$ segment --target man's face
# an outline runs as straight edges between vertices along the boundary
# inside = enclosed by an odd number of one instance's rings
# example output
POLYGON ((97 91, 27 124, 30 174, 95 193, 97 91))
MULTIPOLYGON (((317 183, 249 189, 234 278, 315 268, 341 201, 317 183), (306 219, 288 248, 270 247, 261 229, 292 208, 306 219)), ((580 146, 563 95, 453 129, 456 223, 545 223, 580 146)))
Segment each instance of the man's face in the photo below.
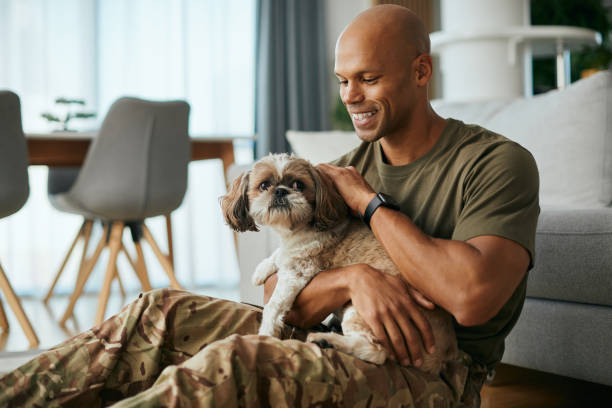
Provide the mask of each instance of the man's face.
POLYGON ((340 96, 350 115, 357 133, 362 140, 371 142, 392 134, 408 126, 414 104, 416 87, 412 67, 416 53, 410 58, 407 52, 397 52, 398 47, 390 46, 382 46, 364 36, 345 35, 339 41, 336 49, 335 72, 340 82, 340 96))

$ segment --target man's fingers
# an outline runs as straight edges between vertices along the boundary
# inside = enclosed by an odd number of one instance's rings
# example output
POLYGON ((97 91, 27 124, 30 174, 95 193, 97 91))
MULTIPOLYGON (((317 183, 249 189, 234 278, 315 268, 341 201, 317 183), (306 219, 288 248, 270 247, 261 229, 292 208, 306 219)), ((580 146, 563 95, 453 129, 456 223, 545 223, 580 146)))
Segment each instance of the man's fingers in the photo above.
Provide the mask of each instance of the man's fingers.
POLYGON ((414 288, 410 286, 408 290, 410 294, 415 301, 417 303, 422 307, 426 308, 427 309, 432 310, 435 308, 435 304, 420 292, 414 288))
POLYGON ((396 358, 394 351, 384 326, 377 322, 371 326, 372 331, 374 335, 381 343, 390 353, 389 358, 395 360, 396 358))
POLYGON ((411 361, 416 361, 415 359, 411 360, 412 355, 407 346, 405 340, 404 335, 396 323, 393 319, 386 320, 384 326, 391 343, 391 351, 395 353, 398 362, 405 366, 411 365, 411 361))
POLYGON ((413 304, 407 306, 411 311, 410 316, 413 323, 413 328, 415 325, 418 330, 420 335, 420 339, 422 339, 424 346, 429 353, 433 353, 435 349, 435 340, 431 326, 428 320, 422 310, 421 310, 413 304))
POLYGON ((418 367, 422 364, 423 358, 421 347, 421 337, 419 333, 415 327, 410 320, 404 317, 398 318, 398 324, 401 328, 402 336, 407 346, 410 358, 412 361, 413 365, 418 367))

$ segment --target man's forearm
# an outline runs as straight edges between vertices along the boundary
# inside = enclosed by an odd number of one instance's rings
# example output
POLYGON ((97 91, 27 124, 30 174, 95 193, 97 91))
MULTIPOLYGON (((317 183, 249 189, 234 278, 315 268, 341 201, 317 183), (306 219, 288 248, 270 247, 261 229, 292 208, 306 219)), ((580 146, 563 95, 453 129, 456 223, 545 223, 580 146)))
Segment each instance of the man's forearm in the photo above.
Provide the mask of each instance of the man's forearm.
POLYGON ((373 215, 371 224, 374 233, 407 281, 436 303, 452 313, 460 323, 468 325, 483 323, 500 309, 510 296, 522 278, 522 274, 512 273, 507 271, 521 269, 520 265, 524 264, 523 271, 527 268, 528 258, 509 258, 500 250, 498 258, 484 257, 478 247, 468 242, 431 238, 425 234, 405 215, 382 207, 373 215))
MULTIPOLYGON (((308 328, 314 326, 322 321, 331 313, 337 310, 350 300, 348 281, 349 275, 356 266, 349 266, 323 271, 316 275, 298 295, 293 305, 292 309, 285 318, 285 322, 299 327, 308 328)), ((273 274, 265 283, 264 292, 264 304, 267 303, 272 293, 277 281, 277 275, 273 274)))

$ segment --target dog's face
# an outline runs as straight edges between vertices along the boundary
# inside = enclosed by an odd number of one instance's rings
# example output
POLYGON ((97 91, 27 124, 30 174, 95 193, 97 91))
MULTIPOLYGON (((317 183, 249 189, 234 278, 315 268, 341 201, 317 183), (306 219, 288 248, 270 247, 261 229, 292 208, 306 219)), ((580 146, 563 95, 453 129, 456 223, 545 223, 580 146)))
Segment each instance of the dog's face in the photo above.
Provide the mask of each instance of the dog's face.
POLYGON ((328 177, 313 166, 307 161, 288 154, 274 154, 265 157, 256 162, 252 170, 244 173, 233 181, 230 191, 226 195, 221 197, 221 206, 226 221, 235 231, 257 231, 257 225, 267 225, 288 230, 293 230, 310 225, 320 231, 330 229, 349 215, 346 205, 328 177))

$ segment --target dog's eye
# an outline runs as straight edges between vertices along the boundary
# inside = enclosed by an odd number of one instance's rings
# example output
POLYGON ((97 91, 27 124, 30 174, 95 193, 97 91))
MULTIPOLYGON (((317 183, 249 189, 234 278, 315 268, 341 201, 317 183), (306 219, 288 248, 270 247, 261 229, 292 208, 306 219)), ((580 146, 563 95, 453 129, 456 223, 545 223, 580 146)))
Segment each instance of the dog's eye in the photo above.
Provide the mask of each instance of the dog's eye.
POLYGON ((296 190, 301 191, 304 189, 304 185, 302 181, 297 180, 293 182, 292 187, 292 188, 296 190))
POLYGON ((272 184, 268 181, 263 181, 259 186, 259 190, 262 191, 264 191, 268 189, 271 185, 272 184))

